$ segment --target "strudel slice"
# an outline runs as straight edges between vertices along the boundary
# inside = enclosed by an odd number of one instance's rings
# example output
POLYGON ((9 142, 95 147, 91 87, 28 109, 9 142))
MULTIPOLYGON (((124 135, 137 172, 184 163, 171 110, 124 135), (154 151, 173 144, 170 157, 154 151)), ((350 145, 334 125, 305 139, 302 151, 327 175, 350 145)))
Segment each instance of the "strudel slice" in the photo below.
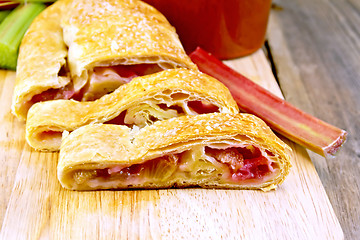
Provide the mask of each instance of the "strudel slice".
POLYGON ((227 88, 221 83, 215 79, 198 71, 180 68, 178 69, 172 69, 153 74, 135 78, 129 83, 121 86, 112 93, 106 95, 96 101, 86 102, 82 102, 70 100, 56 100, 36 103, 29 111, 26 126, 26 138, 28 143, 34 148, 40 150, 49 150, 54 151, 59 150, 61 142, 61 136, 63 131, 72 131, 82 126, 93 123, 110 123, 122 125, 142 127, 150 125, 159 120, 163 120, 184 115, 194 115, 215 112, 238 113, 238 107, 227 88))
POLYGON ((262 120, 250 114, 209 113, 193 116, 184 116, 157 122, 141 129, 109 124, 93 124, 82 127, 69 134, 64 134, 60 152, 58 167, 58 179, 64 188, 76 190, 117 189, 137 189, 183 187, 197 186, 208 188, 259 189, 266 191, 273 189, 284 181, 290 170, 289 154, 290 148, 276 136, 262 120))
POLYGON ((166 69, 181 68, 197 69, 186 54, 175 30, 161 13, 146 3, 134 0, 59 0, 42 12, 33 22, 24 37, 19 52, 18 63, 12 107, 12 112, 19 118, 25 120, 29 109, 34 103, 56 99, 74 99, 80 101, 93 101, 129 82, 135 77, 155 73, 166 69))

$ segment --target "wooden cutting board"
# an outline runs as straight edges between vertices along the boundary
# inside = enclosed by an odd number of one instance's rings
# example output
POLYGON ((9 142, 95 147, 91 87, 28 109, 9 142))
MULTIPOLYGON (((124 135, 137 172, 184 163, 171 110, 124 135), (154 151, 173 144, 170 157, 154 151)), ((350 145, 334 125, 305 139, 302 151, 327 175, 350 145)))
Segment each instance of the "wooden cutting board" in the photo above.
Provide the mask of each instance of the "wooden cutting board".
MULTIPOLYGON (((45 153, 32 150, 26 143, 24 137, 24 123, 18 121, 10 113, 11 98, 14 85, 14 72, 0 71, 1 106, 0 113, 0 179, 1 183, 0 218, 3 222, 1 230, 0 239, 343 239, 342 230, 314 167, 305 149, 284 139, 294 150, 291 159, 293 166, 291 173, 285 181, 277 190, 265 193, 260 191, 220 190, 192 188, 188 189, 77 192, 62 189, 56 178, 57 153, 45 153)), ((260 50, 251 56, 225 62, 229 65, 276 94, 282 96, 263 52, 260 50)))

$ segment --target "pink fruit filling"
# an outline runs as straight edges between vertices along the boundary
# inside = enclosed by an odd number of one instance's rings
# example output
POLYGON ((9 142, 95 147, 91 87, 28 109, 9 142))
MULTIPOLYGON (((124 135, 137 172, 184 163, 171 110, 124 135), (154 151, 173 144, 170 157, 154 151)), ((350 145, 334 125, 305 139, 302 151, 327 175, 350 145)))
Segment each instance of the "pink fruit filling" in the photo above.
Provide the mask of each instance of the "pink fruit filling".
POLYGON ((201 114, 203 114, 217 112, 219 111, 219 108, 216 106, 210 103, 202 101, 189 101, 188 104, 189 108, 193 109, 196 113, 201 114))
MULTIPOLYGON (((190 109, 198 114, 203 114, 208 113, 219 112, 219 108, 216 106, 210 103, 202 101, 188 101, 187 104, 190 109)), ((106 122, 106 124, 111 124, 126 125, 125 121, 126 111, 123 111, 116 117, 106 122)), ((175 110, 179 115, 179 116, 185 114, 184 109, 180 106, 176 105, 168 106, 165 104, 158 104, 159 107, 165 111, 171 109, 171 110, 175 110)), ((150 116, 150 120, 154 123, 157 119, 154 116, 150 116)))
MULTIPOLYGON (((73 99, 81 101, 87 93, 91 92, 91 95, 84 100, 89 101, 95 100, 113 91, 120 86, 129 82, 135 77, 142 76, 158 72, 162 70, 157 64, 138 64, 136 65, 124 65, 105 67, 95 67, 92 73, 90 73, 89 80, 85 86, 81 89, 77 91, 74 90, 72 82, 64 87, 57 89, 49 89, 39 94, 33 96, 31 100, 30 99, 30 104, 34 104, 41 101, 44 101, 60 99, 73 99)), ((65 70, 63 69, 59 72, 59 76, 66 76, 65 70)))
MULTIPOLYGON (((270 161, 269 159, 262 155, 261 151, 255 147, 252 146, 248 147, 233 147, 225 149, 215 149, 208 147, 205 148, 205 152, 219 162, 227 165, 230 170, 231 176, 233 181, 237 182, 248 179, 262 179, 266 175, 270 173, 275 171, 276 163, 270 161)), ((267 154, 272 155, 270 152, 267 154)))
POLYGON ((151 160, 145 162, 140 164, 134 164, 127 167, 119 165, 114 166, 109 168, 101 169, 96 170, 96 177, 106 179, 110 179, 114 178, 119 179, 133 183, 137 182, 141 182, 141 180, 152 179, 165 179, 169 177, 174 171, 177 165, 179 159, 179 155, 171 155, 167 156, 164 156, 151 160))
MULTIPOLYGON (((263 180, 265 176, 274 172, 278 169, 278 165, 265 157, 258 148, 251 146, 247 147, 232 147, 224 149, 218 149, 207 147, 205 147, 205 154, 215 159, 220 165, 216 164, 218 168, 224 170, 219 172, 222 173, 230 172, 230 175, 226 174, 222 174, 221 182, 236 183, 245 183, 245 180, 263 180)), ((181 154, 175 154, 163 156, 138 164, 134 164, 130 166, 116 165, 108 168, 96 170, 92 178, 99 178, 105 180, 105 181, 115 179, 122 180, 125 184, 134 185, 143 183, 147 181, 153 182, 160 181, 169 181, 176 178, 178 176, 184 176, 181 169, 179 166, 189 160, 184 158, 187 154, 179 153, 181 154)), ((210 177, 218 178, 219 174, 215 174, 212 176, 194 176, 198 179, 206 177, 210 177)), ((200 170, 195 167, 192 171, 195 173, 200 170)), ((271 156, 273 154, 267 153, 271 156)))
POLYGON ((66 100, 70 99, 74 96, 75 92, 73 88, 73 86, 71 83, 66 86, 62 88, 58 89, 49 89, 39 94, 33 96, 31 100, 31 101, 33 104, 38 102, 45 101, 61 99, 66 99, 66 100))

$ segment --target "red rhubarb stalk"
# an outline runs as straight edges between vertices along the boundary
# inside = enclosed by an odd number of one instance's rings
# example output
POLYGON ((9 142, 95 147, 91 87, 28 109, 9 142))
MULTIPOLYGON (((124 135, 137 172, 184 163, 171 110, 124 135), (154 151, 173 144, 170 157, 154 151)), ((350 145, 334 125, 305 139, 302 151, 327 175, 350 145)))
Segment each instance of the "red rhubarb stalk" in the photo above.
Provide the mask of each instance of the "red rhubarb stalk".
POLYGON ((193 62, 198 66, 199 70, 217 79, 227 86, 242 111, 253 114, 261 118, 275 131, 295 142, 325 157, 334 156, 346 140, 346 131, 340 129, 310 115, 295 107, 289 103, 273 94, 265 89, 229 67, 213 56, 199 47, 189 55, 193 62))
POLYGON ((14 8, 19 5, 19 2, 11 1, 0 1, 0 11, 5 10, 13 9, 14 8))

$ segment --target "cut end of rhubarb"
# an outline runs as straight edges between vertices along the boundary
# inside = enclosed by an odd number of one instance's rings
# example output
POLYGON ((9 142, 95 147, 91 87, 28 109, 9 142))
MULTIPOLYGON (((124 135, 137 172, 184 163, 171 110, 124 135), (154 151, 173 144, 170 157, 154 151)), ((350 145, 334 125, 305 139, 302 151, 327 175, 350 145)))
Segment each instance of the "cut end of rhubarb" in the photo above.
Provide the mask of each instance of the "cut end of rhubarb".
POLYGON ((323 156, 326 158, 331 158, 335 157, 338 152, 343 145, 346 141, 347 136, 347 132, 343 130, 341 130, 341 133, 337 139, 329 145, 323 148, 323 156))
POLYGON ((233 97, 242 111, 256 115, 265 121, 272 129, 300 145, 309 149, 325 157, 334 156, 345 142, 347 133, 343 130, 329 124, 306 113, 268 91, 259 85, 229 67, 209 53, 199 47, 189 55, 192 61, 198 66, 199 70, 215 78, 224 84, 230 91, 233 97))

